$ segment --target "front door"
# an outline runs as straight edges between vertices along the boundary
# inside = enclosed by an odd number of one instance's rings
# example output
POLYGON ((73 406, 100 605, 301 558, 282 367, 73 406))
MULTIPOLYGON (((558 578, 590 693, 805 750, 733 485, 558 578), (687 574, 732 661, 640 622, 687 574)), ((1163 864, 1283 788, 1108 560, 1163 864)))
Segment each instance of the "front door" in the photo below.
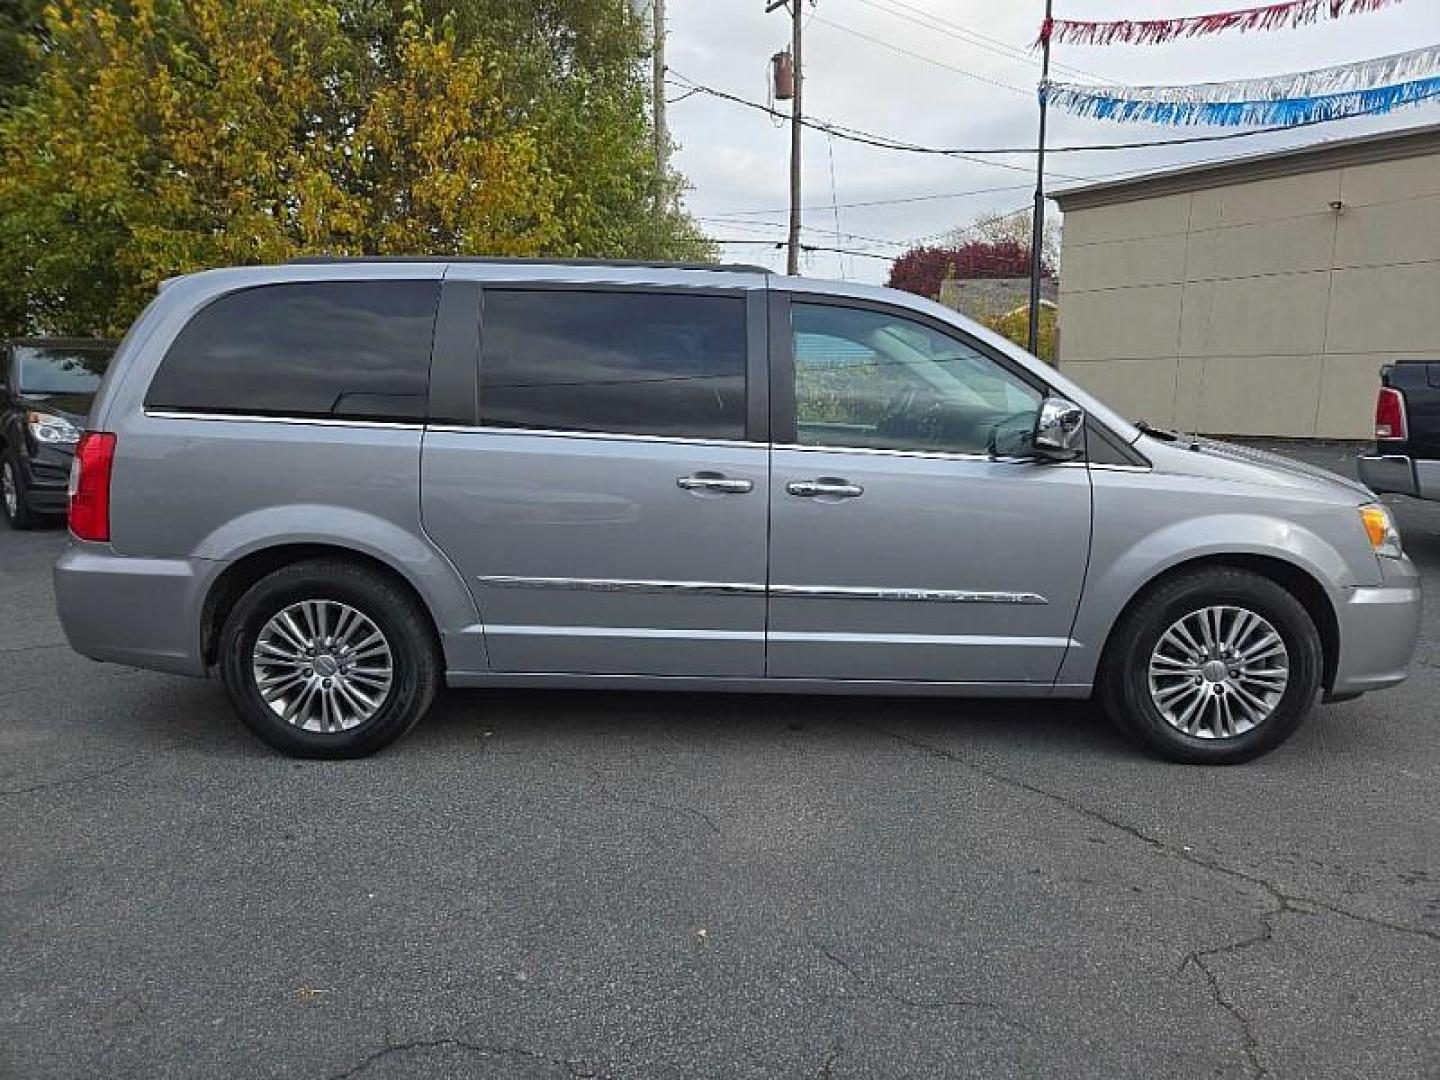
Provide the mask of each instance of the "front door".
POLYGON ((1092 510, 1088 472, 1084 464, 1048 464, 1006 455, 1032 426, 1044 392, 1037 380, 944 324, 882 306, 795 296, 777 301, 774 399, 777 440, 772 466, 768 674, 773 677, 987 683, 1052 683, 1065 653, 1086 570, 1092 510))
POLYGON ((425 528, 466 577, 480 609, 490 668, 497 672, 756 677, 763 674, 769 446, 750 427, 751 364, 763 372, 763 291, 530 286, 486 287, 483 294, 478 424, 427 430, 422 454, 425 528), (760 337, 747 334, 747 305, 756 307, 760 337))

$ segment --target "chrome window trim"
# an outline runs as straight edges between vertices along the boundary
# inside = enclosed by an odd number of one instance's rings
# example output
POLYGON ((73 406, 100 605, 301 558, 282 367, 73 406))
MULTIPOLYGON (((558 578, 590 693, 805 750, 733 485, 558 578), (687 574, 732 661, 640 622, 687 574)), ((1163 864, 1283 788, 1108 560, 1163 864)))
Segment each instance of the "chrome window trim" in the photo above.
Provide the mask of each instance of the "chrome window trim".
POLYGON ((878 456, 942 460, 981 461, 1002 464, 1022 464, 1027 465, 1048 464, 1029 457, 1008 457, 977 453, 968 453, 948 451, 908 450, 885 448, 787 443, 776 443, 774 450, 799 451, 810 453, 823 453, 827 452, 878 456))
POLYGON ((485 575, 475 579, 482 585, 499 588, 544 589, 612 593, 641 593, 703 595, 767 595, 791 598, 876 600, 894 602, 923 602, 1038 605, 1049 604, 1048 599, 1037 593, 908 588, 797 586, 738 583, 633 579, 601 579, 499 575, 485 575))
POLYGON ((653 435, 633 433, 588 432, 557 429, 542 429, 450 424, 425 424, 427 432, 500 436, 520 436, 651 443, 666 445, 685 445, 769 449, 769 443, 749 440, 653 435))
POLYGON ((426 426, 420 421, 377 421, 345 418, 276 416, 214 412, 198 412, 151 409, 146 408, 142 413, 148 418, 175 420, 215 421, 335 427, 351 427, 408 430, 420 430, 426 426))

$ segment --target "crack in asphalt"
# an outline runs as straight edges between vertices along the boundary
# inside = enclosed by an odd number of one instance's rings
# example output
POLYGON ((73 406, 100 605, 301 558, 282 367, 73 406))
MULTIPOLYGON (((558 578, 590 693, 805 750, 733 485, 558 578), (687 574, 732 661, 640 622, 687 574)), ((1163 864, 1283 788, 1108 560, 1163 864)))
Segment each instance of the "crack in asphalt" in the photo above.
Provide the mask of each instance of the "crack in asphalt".
POLYGON ((688 815, 704 824, 717 836, 723 835, 722 831, 712 818, 704 812, 694 808, 682 805, 669 804, 639 797, 622 795, 607 787, 604 783, 600 782, 599 786, 601 793, 618 802, 647 807, 672 813, 688 815))
POLYGON ((53 780, 18 788, 0 789, 0 797, 14 795, 24 794, 82 783, 103 778, 123 770, 140 761, 143 755, 137 755, 104 769, 78 776, 53 780))
POLYGON ((837 1040, 830 1049, 816 1073, 816 1080, 833 1080, 833 1068, 842 1051, 842 1044, 837 1040))
POLYGON ((1106 813, 1071 798, 1010 775, 993 770, 942 747, 879 726, 851 720, 852 725, 889 738, 927 754, 958 764, 996 783, 1046 799, 1078 815, 1125 834, 1157 852, 1261 890, 1271 907, 1261 914, 1262 931, 1239 940, 1210 948, 1194 950, 1185 956, 1176 971, 1182 971, 1192 964, 1203 974, 1213 1001, 1236 1022, 1240 1029, 1244 1056, 1253 1078, 1261 1080, 1271 1074, 1260 1058, 1260 1045, 1253 1020, 1226 994, 1217 974, 1207 961, 1211 958, 1238 952, 1271 942, 1275 934, 1274 920, 1285 914, 1315 915, 1312 908, 1388 931, 1440 943, 1440 933, 1358 913, 1314 898, 1290 893, 1271 881, 1168 843, 1106 813))
POLYGON ((427 1049, 452 1048, 475 1053, 499 1056, 519 1057, 563 1068, 567 1075, 578 1080, 608 1080, 608 1074, 591 1069, 584 1061, 551 1057, 523 1048, 492 1044, 476 1043, 453 1037, 443 1036, 430 1039, 420 1039, 399 1043, 391 1043, 387 1035, 385 1047, 369 1055, 347 1070, 331 1075, 328 1080, 347 1080, 364 1072, 383 1059, 392 1055, 427 1049))
POLYGON ((723 836, 723 832, 713 818, 703 811, 686 805, 672 804, 636 796, 622 794, 611 788, 603 774, 596 767, 590 766, 586 768, 601 794, 619 803, 642 806, 675 814, 687 815, 703 824, 713 833, 718 836, 723 836))
POLYGON ((28 652, 58 649, 66 649, 70 647, 68 642, 59 642, 35 645, 0 648, 0 655, 9 655, 28 652))
MULTIPOLYGON (((861 987, 906 1008, 929 1010, 942 1010, 956 1008, 966 1008, 994 1013, 1003 1022, 1024 1031, 1032 1030, 1005 1015, 999 1004, 988 1000, 967 998, 924 1000, 909 997, 897 992, 885 980, 878 978, 868 978, 862 974, 850 963, 822 945, 814 944, 815 948, 828 960, 844 972, 861 987)), ((838 1054, 838 1046, 834 1052, 838 1054)))
POLYGON ((1042 797, 1082 816, 1124 833, 1156 851, 1198 867, 1251 885, 1263 891, 1281 912, 1314 914, 1297 905, 1303 904, 1358 922, 1394 932, 1440 943, 1440 932, 1359 913, 1312 897, 1287 892, 1281 887, 1254 874, 1174 846, 1131 825, 1074 799, 1012 776, 988 768, 942 747, 874 725, 851 721, 852 725, 895 740, 919 750, 963 766, 995 782, 1042 797))
POLYGON ((1206 961, 1208 957, 1241 951, 1271 941, 1274 933, 1273 918, 1288 909, 1278 908, 1264 915, 1264 928, 1261 933, 1223 946, 1193 951, 1185 957, 1178 970, 1182 971, 1192 963, 1203 974, 1215 1003, 1239 1024, 1242 1040, 1242 1049, 1252 1076, 1257 1080, 1270 1076, 1269 1070, 1259 1058, 1259 1039, 1254 1029, 1253 1021, 1224 991, 1217 974, 1206 961))

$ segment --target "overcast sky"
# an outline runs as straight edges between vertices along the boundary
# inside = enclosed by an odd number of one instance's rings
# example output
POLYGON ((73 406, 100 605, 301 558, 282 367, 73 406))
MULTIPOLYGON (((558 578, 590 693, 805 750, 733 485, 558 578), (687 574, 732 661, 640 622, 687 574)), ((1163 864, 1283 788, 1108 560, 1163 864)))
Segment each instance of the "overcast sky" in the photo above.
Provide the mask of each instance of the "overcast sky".
MULTIPOLYGON (((1038 55, 1027 52, 1044 10, 1042 0, 820 0, 806 3, 805 98, 806 115, 918 144, 950 147, 1031 145, 1035 141, 1038 55)), ((807 130, 803 171, 806 243, 894 255, 910 243, 973 222, 977 215, 1029 206, 1033 191, 1033 154, 993 159, 991 164, 870 148, 807 130), (947 197, 876 206, 844 204, 932 195, 947 197)), ((1288 31, 1225 35, 1161 45, 1055 46, 1053 78, 1077 82, 1180 83, 1261 77, 1377 57, 1440 42, 1440 0, 1406 0, 1389 9, 1288 31)), ((784 240, 787 198, 789 133, 779 120, 696 93, 668 109, 677 165, 691 186, 684 203, 716 239, 784 240)), ((789 16, 783 9, 765 15, 765 0, 668 0, 669 66, 676 75, 753 100, 766 101, 768 57, 789 43, 789 16)), ((1130 173, 1401 126, 1440 122, 1440 102, 1433 101, 1379 118, 1349 120, 1217 144, 1144 150, 1058 154, 1048 157, 1049 189, 1075 184, 1075 178, 1130 173)), ((1055 15, 1079 19, 1163 17, 1250 6, 1259 0, 1057 0, 1055 15)), ((1081 119, 1051 111, 1050 145, 1164 138, 1234 129, 1174 128, 1081 119)), ((881 259, 818 253, 807 255, 803 273, 883 282, 889 263, 881 259)), ((722 247, 725 258, 784 268, 783 253, 754 244, 722 247)))

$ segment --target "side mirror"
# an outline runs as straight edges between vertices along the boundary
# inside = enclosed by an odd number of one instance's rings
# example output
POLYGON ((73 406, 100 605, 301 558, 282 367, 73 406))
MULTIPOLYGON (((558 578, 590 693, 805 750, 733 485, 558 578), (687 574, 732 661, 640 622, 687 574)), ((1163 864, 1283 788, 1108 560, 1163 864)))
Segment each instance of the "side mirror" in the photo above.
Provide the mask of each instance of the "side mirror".
POLYGON ((1037 418, 1032 438, 1032 446, 1035 455, 1046 460, 1067 461, 1079 457, 1083 451, 1085 414, 1082 408, 1067 399, 1055 396, 1047 396, 1042 403, 1037 418))

